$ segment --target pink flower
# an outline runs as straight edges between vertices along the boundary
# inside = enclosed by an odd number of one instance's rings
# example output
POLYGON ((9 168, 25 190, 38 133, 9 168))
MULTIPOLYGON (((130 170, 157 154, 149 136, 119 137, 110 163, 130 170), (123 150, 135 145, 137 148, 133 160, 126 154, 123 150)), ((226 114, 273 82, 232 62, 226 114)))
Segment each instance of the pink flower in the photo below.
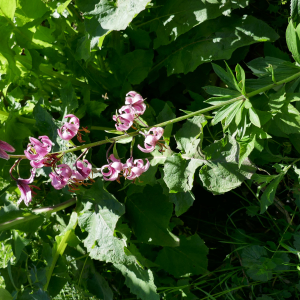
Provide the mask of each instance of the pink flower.
POLYGON ((145 105, 143 97, 139 94, 133 91, 130 91, 130 92, 126 94, 125 103, 125 104, 130 105, 133 109, 136 115, 140 116, 141 115, 145 112, 146 108, 146 103, 145 105))
POLYGON ((31 143, 28 144, 27 148, 28 149, 24 151, 25 156, 30 160, 31 160, 30 163, 33 168, 39 168, 43 166, 43 158, 51 151, 52 145, 54 145, 51 141, 48 136, 41 136, 38 138, 42 141, 40 141, 37 139, 31 137, 29 139, 31 143))
POLYGON ((8 152, 15 152, 15 150, 11 145, 6 142, 0 140, 0 158, 1 158, 8 160, 9 159, 9 155, 5 152, 7 151, 8 152))
POLYGON ((117 122, 115 125, 116 129, 120 131, 127 131, 133 124, 134 119, 135 117, 134 110, 129 106, 124 106, 119 109, 119 115, 115 115, 113 116, 113 120, 117 122))
POLYGON ((87 176, 91 173, 92 165, 88 162, 89 161, 85 159, 82 161, 77 161, 75 164, 76 171, 72 171, 72 178, 73 178, 77 180, 82 181, 89 177, 87 176), (86 167, 85 165, 86 163, 86 167))
POLYGON ((109 159, 111 162, 107 165, 102 166, 101 170, 104 180, 109 181, 111 181, 118 180, 119 176, 119 173, 123 170, 123 166, 124 166, 120 161, 120 160, 115 158, 113 154, 112 153, 109 157, 109 159), (108 169, 107 173, 103 171, 106 169, 108 169))
POLYGON ((51 172, 49 175, 52 181, 51 183, 54 188, 58 190, 59 190, 66 186, 69 182, 69 180, 72 175, 72 171, 70 167, 66 164, 61 164, 56 167, 55 172, 51 172))
POLYGON ((146 148, 142 148, 139 144, 138 147, 141 151, 145 153, 149 153, 153 151, 160 138, 161 138, 164 132, 164 129, 160 127, 152 127, 145 136, 144 147, 146 148), (150 133, 153 132, 152 134, 150 133))
POLYGON ((18 187, 21 193, 21 196, 17 203, 20 204, 23 200, 25 204, 27 207, 32 200, 32 192, 35 193, 32 191, 32 187, 39 189, 37 186, 32 186, 34 185, 29 186, 33 181, 35 176, 36 170, 37 169, 33 168, 31 170, 31 175, 28 179, 24 179, 20 178, 16 180, 17 184, 18 187))
POLYGON ((57 130, 59 135, 61 139, 66 140, 71 140, 77 133, 80 126, 79 120, 76 116, 72 114, 69 114, 64 117, 65 118, 70 118, 70 120, 69 121, 64 123, 64 124, 61 128, 57 130))
POLYGON ((149 169, 150 165, 150 164, 147 158, 146 160, 147 162, 144 166, 144 163, 142 159, 137 159, 133 161, 133 157, 129 158, 124 166, 123 176, 127 179, 129 180, 133 180, 137 178, 149 169))

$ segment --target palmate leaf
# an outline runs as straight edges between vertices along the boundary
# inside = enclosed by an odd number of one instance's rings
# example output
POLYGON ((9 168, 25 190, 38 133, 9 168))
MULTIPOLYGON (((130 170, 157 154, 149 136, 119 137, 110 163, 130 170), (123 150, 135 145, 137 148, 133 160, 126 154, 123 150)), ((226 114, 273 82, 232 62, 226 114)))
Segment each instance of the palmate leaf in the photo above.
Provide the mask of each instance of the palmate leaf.
POLYGON ((193 72, 200 64, 214 60, 229 59, 235 49, 258 42, 273 41, 279 37, 274 30, 265 23, 251 16, 245 16, 241 17, 234 16, 230 17, 220 17, 214 20, 209 20, 195 27, 180 37, 174 42, 169 45, 158 48, 160 54, 157 63, 152 70, 156 70, 166 65, 168 77, 173 74, 193 72))
POLYGON ((163 195, 161 187, 158 185, 152 186, 154 187, 146 186, 142 193, 135 194, 128 196, 126 203, 126 214, 132 226, 133 230, 139 241, 146 243, 157 245, 175 247, 179 245, 179 239, 169 231, 168 227, 170 219, 172 215, 173 208, 171 203, 170 203, 165 195, 163 195))
POLYGON ((195 275, 204 274, 207 272, 208 258, 207 260, 208 249, 201 238, 196 234, 190 237, 180 236, 180 246, 176 247, 166 247, 159 252, 156 262, 158 264, 165 270, 176 277, 180 277, 189 274, 195 275))

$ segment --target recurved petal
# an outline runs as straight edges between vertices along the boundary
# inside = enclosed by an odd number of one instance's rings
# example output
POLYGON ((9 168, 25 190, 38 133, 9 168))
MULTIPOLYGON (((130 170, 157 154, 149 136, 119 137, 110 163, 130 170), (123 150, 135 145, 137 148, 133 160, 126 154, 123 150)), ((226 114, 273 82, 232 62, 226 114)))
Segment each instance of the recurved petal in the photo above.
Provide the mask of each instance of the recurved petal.
POLYGON ((8 152, 15 152, 14 146, 13 148, 10 144, 6 143, 8 142, 3 141, 0 140, 0 149, 1 149, 8 152))
POLYGON ((3 150, 0 148, 0 158, 8 160, 9 159, 9 155, 3 150))

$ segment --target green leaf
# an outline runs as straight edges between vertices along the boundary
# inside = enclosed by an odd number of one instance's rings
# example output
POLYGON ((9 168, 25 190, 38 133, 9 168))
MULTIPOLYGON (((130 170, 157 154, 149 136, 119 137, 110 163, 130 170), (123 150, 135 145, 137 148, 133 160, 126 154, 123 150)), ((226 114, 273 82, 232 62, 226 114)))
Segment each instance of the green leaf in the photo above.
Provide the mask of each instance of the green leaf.
MULTIPOLYGON (((234 77, 232 73, 233 72, 227 72, 222 68, 220 66, 213 63, 212 64, 213 68, 215 72, 223 82, 229 86, 231 88, 240 92, 240 90, 235 78, 234 77)), ((226 64, 226 68, 227 68, 231 71, 228 67, 226 64)), ((240 93, 239 94, 240 96, 240 93)))
POLYGON ((177 144, 177 148, 182 151, 183 151, 190 157, 196 157, 193 155, 199 156, 199 154, 197 154, 197 148, 199 145, 200 141, 201 140, 197 137, 202 134, 203 128, 207 123, 207 122, 206 118, 202 115, 200 116, 196 116, 191 119, 189 119, 185 122, 180 130, 179 129, 175 135, 175 137, 177 144))
POLYGON ((283 107, 281 112, 276 115, 274 119, 277 126, 279 127, 281 131, 287 134, 298 134, 300 129, 300 114, 298 110, 291 104, 286 105, 288 106, 283 107))
POLYGON ((285 86, 283 86, 280 90, 275 93, 274 93, 269 96, 270 100, 269 100, 268 104, 271 109, 271 111, 276 112, 280 111, 280 110, 286 103, 286 99, 285 86))
POLYGON ((239 168, 240 168, 244 160, 250 155, 254 148, 256 140, 256 134, 252 134, 249 138, 239 141, 240 150, 239 153, 239 168))
POLYGON ((99 179, 93 184, 92 189, 86 190, 82 193, 81 200, 84 206, 83 210, 79 213, 78 222, 81 229, 87 232, 87 236, 83 241, 84 244, 88 251, 91 258, 103 261, 116 263, 123 262, 126 260, 123 248, 125 247, 121 240, 114 236, 114 229, 119 218, 124 214, 125 210, 123 205, 117 201, 115 197, 106 191, 103 186, 103 182, 99 179))
POLYGON ((278 175, 277 175, 268 186, 263 193, 261 197, 261 210, 260 212, 261 214, 265 212, 270 205, 273 204, 277 188, 279 184, 283 178, 285 174, 283 173, 278 175))
POLYGON ((128 196, 126 203, 126 214, 132 226, 133 230, 139 241, 146 243, 157 245, 175 247, 179 245, 179 239, 168 230, 168 225, 172 215, 173 207, 165 195, 163 195, 161 187, 158 184, 152 187, 146 186, 142 193, 135 194, 128 196))
POLYGON ((3 288, 0 288, 0 300, 13 300, 13 298, 9 292, 3 288))
POLYGON ((13 21, 14 15, 16 8, 16 0, 0 0, 0 14, 3 15, 8 18, 12 21, 13 21))
POLYGON ((236 69, 235 67, 237 82, 238 82, 238 86, 239 86, 241 90, 243 95, 247 94, 246 93, 245 86, 245 72, 242 67, 238 64, 237 63, 236 69))
POLYGON ((241 101, 237 101, 231 104, 229 104, 223 107, 219 110, 217 112, 212 122, 212 125, 216 125, 219 122, 226 118, 230 119, 232 121, 243 102, 243 100, 239 100, 241 101))
POLYGON ((187 2, 184 0, 166 0, 157 12, 158 17, 151 21, 151 30, 156 32, 157 37, 154 41, 154 49, 155 49, 163 45, 169 44, 177 39, 181 35, 198 25, 210 19, 214 19, 222 14, 226 9, 228 8, 218 4, 212 4, 196 0, 191 0, 187 2))
POLYGON ((192 192, 190 191, 186 192, 172 193, 169 194, 169 201, 175 204, 175 213, 177 217, 178 217, 184 213, 192 206, 195 199, 195 198, 192 192))
POLYGON ((18 261, 23 250, 30 242, 32 240, 28 239, 27 239, 18 234, 17 231, 13 231, 14 235, 14 245, 16 260, 18 261))
POLYGON ((83 13, 87 16, 91 16, 97 20, 103 29, 112 30, 124 30, 136 15, 143 10, 144 10, 149 1, 150 0, 144 0, 134 1, 126 0, 122 1, 117 4, 111 1, 107 0, 101 0, 92 1, 80 0, 75 3, 83 13))
POLYGON ((260 120, 258 115, 253 107, 250 107, 249 110, 249 116, 251 123, 257 127, 259 127, 260 129, 261 125, 260 120))
POLYGON ((155 262, 161 266, 165 270, 169 273, 176 277, 180 277, 189 274, 194 275, 207 274, 208 258, 207 260, 208 249, 201 238, 196 234, 190 237, 180 236, 180 246, 176 247, 164 247, 159 253, 155 262))
POLYGON ((286 40, 288 47, 294 58, 296 62, 300 63, 300 28, 299 24, 295 29, 292 19, 289 23, 289 24, 286 31, 286 40))
POLYGON ((164 167, 164 180, 169 189, 173 191, 180 192, 185 192, 191 190, 193 185, 194 178, 194 174, 196 170, 199 166, 203 165, 204 160, 198 159, 192 159, 188 161, 184 159, 180 154, 175 154, 166 159, 164 167))
POLYGON ((147 300, 159 300, 160 298, 156 291, 156 287, 154 283, 154 279, 152 271, 150 269, 146 270, 142 269, 136 264, 113 264, 119 270, 120 270, 125 278, 125 283, 130 290, 133 294, 137 295, 138 299, 147 300))
POLYGON ((78 109, 78 103, 74 88, 73 87, 70 81, 61 89, 62 111, 64 115, 70 114, 74 112, 77 107, 78 109))
MULTIPOLYGON (((206 86, 202 88, 206 91, 205 92, 209 94, 209 95, 220 96, 233 96, 237 97, 241 95, 238 91, 232 90, 228 88, 229 89, 213 86, 206 86)), ((218 65, 214 65, 217 66, 215 68, 219 67, 220 68, 218 65)), ((217 73, 216 70, 215 72, 217 73)), ((215 64, 211 64, 213 65, 215 64)))
POLYGON ((230 136, 227 136, 222 139, 208 146, 204 150, 206 157, 205 165, 200 170, 200 178, 204 186, 215 195, 222 194, 236 188, 241 185, 244 180, 250 179, 255 172, 256 169, 246 157, 239 169, 238 162, 239 148, 238 144, 234 138, 230 136))
MULTIPOLYGON (((154 68, 157 70, 163 66, 167 66, 167 75, 183 73, 186 74, 193 71, 200 65, 214 60, 229 59, 235 49, 258 42, 273 41, 279 38, 273 29, 263 22, 251 16, 244 16, 239 18, 235 15, 230 17, 220 17, 216 19, 207 21, 193 28, 181 36, 174 42, 169 45, 163 47, 159 60, 154 68)), ((235 88, 231 84, 230 88, 235 88)))
POLYGON ((300 5, 299 0, 291 0, 290 8, 291 8, 290 14, 293 21, 294 22, 297 24, 299 23, 300 19, 300 5))

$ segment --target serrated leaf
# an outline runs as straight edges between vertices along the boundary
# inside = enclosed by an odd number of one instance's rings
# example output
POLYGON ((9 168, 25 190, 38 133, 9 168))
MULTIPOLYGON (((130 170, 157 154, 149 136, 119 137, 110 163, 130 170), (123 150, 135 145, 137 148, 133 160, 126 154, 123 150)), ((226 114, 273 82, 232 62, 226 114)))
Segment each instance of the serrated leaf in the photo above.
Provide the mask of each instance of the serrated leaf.
POLYGON ((296 62, 300 63, 300 28, 299 24, 295 29, 292 19, 289 23, 289 24, 286 31, 286 40, 288 47, 294 58, 296 62))
POLYGON ((155 262, 161 266, 165 270, 169 273, 176 277, 180 277, 189 274, 196 275, 203 274, 207 273, 208 258, 207 260, 208 249, 201 238, 196 234, 190 237, 186 237, 182 235, 180 238, 180 246, 176 247, 164 247, 159 253, 155 262))
POLYGON ((239 86, 241 90, 243 95, 247 94, 246 93, 245 86, 245 72, 242 67, 238 64, 237 63, 236 69, 235 67, 237 82, 238 82, 238 86, 239 86))
POLYGON ((152 187, 146 186, 142 194, 140 193, 131 195, 127 198, 126 205, 126 214, 139 241, 146 243, 157 245, 175 247, 179 245, 179 239, 168 230, 168 225, 172 215, 173 207, 165 195, 163 195, 161 187, 158 184, 152 187))
POLYGON ((260 120, 258 115, 253 107, 250 107, 249 110, 249 117, 252 124, 260 128, 261 126, 260 120))
POLYGON ((164 180, 167 185, 169 189, 178 192, 185 192, 191 190, 193 185, 194 178, 194 174, 196 170, 199 166, 203 165, 204 159, 192 159, 188 161, 184 159, 180 154, 175 154, 166 159, 164 167, 164 180))
POLYGON ((238 91, 232 90, 228 88, 228 89, 223 88, 214 86, 206 86, 202 88, 206 91, 205 92, 209 94, 209 95, 220 96, 233 96, 237 97, 241 95, 238 91))
POLYGON ((239 153, 239 168, 240 168, 244 160, 250 155, 254 148, 256 140, 256 134, 252 134, 249 138, 239 141, 240 150, 239 153))
POLYGON ((229 73, 227 72, 221 67, 220 66, 213 63, 212 64, 213 68, 215 72, 221 80, 231 88, 234 90, 236 90, 239 92, 240 92, 239 88, 234 77, 232 73, 229 73))
POLYGON ((216 125, 219 122, 226 118, 230 118, 232 120, 235 116, 239 108, 243 102, 243 100, 241 100, 225 106, 218 110, 212 122, 212 125, 216 125))

